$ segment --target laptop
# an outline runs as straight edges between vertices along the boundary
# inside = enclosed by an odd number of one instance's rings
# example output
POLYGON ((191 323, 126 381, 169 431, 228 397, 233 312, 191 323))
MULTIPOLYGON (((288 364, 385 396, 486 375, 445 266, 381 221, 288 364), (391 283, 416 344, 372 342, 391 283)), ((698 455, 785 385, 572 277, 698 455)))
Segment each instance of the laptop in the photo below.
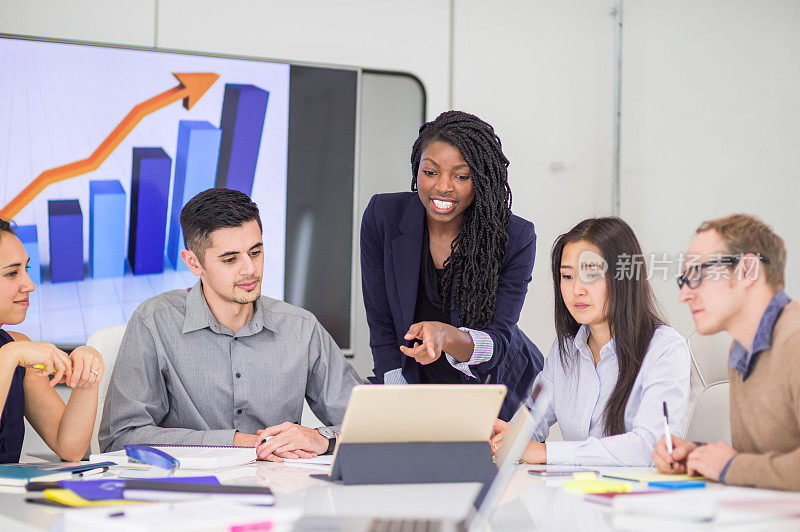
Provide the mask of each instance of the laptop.
POLYGON ((396 531, 409 532, 478 532, 486 529, 494 507, 517 468, 519 461, 531 439, 542 413, 547 410, 549 394, 543 393, 541 385, 537 385, 532 392, 533 416, 523 404, 515 416, 516 420, 511 431, 505 438, 505 442, 495 459, 497 469, 490 481, 484 483, 474 500, 468 515, 463 520, 437 519, 392 519, 373 517, 304 516, 296 522, 294 530, 298 532, 315 531, 392 532, 396 531))

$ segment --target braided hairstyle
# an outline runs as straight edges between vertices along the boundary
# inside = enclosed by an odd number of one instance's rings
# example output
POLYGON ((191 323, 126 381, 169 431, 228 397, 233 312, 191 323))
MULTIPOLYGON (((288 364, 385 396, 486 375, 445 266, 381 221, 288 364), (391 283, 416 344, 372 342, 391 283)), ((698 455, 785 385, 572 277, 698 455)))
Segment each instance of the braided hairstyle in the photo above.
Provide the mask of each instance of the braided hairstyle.
POLYGON ((462 228, 451 244, 451 255, 445 260, 442 278, 442 300, 450 309, 459 308, 462 326, 478 329, 485 328, 494 316, 499 272, 505 257, 508 240, 507 227, 511 214, 512 197, 507 178, 508 159, 503 154, 500 141, 492 126, 473 115, 459 111, 448 111, 441 114, 433 121, 425 123, 419 130, 419 135, 413 146, 411 156, 412 174, 411 191, 417 191, 417 179, 422 153, 429 144, 435 141, 442 141, 458 149, 470 170, 475 196, 473 203, 466 209, 462 228))

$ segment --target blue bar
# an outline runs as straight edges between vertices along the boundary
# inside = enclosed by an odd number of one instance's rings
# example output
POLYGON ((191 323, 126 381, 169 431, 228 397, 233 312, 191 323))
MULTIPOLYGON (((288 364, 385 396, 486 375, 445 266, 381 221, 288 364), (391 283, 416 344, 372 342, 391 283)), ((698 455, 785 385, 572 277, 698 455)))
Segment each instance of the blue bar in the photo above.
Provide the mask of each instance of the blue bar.
POLYGON ((215 182, 222 131, 205 121, 180 121, 179 125, 170 225, 167 247, 167 257, 173 267, 179 268, 185 265, 178 255, 183 246, 183 237, 180 225, 180 212, 187 202, 199 193, 215 186, 215 182))
POLYGON ((22 243, 25 250, 29 258, 29 267, 28 274, 33 283, 37 285, 41 284, 41 265, 38 244, 38 233, 36 225, 16 226, 15 233, 22 243))
POLYGON ((118 180, 92 180, 90 183, 89 260, 92 278, 123 277, 125 272, 125 214, 126 198, 124 189, 118 180))
POLYGON ((51 277, 53 282, 77 281, 84 279, 83 254, 83 216, 78 199, 68 200, 48 200, 49 245, 51 277))
POLYGON ((171 168, 171 159, 162 148, 156 147, 146 148, 138 147, 133 149, 133 159, 130 213, 130 226, 128 252, 128 259, 135 275, 154 273, 159 273, 163 271, 166 224, 171 168))
POLYGON ((248 195, 251 195, 265 118, 269 92, 252 85, 226 84, 224 95, 221 122, 222 135, 215 186, 238 190, 248 195))

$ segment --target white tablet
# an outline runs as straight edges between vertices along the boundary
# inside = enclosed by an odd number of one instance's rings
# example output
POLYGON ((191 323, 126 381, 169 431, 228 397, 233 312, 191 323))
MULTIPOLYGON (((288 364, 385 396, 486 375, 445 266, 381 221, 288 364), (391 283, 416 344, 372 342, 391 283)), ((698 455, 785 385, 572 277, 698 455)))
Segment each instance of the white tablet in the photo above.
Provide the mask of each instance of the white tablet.
POLYGON ((360 385, 352 390, 342 426, 339 443, 418 442, 453 442, 488 441, 506 393, 505 385, 423 385, 360 385))

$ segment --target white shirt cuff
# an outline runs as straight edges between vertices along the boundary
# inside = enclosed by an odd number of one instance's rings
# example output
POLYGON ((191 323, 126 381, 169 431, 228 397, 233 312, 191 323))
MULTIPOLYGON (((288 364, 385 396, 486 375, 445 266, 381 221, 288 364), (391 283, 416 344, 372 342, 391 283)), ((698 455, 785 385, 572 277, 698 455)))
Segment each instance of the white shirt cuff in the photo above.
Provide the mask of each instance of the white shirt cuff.
POLYGON ((398 369, 391 370, 384 373, 384 384, 389 385, 408 384, 402 374, 402 368, 396 368, 398 369))
POLYGON ((570 441, 554 441, 545 443, 546 447, 547 464, 560 465, 572 465, 576 463, 575 456, 577 446, 584 442, 570 441))
POLYGON ((476 330, 460 326, 459 330, 466 332, 471 336, 474 346, 473 352, 469 360, 461 363, 449 354, 445 352, 445 357, 452 367, 472 378, 476 378, 472 372, 470 367, 490 360, 493 354, 493 341, 490 335, 484 331, 476 330))

